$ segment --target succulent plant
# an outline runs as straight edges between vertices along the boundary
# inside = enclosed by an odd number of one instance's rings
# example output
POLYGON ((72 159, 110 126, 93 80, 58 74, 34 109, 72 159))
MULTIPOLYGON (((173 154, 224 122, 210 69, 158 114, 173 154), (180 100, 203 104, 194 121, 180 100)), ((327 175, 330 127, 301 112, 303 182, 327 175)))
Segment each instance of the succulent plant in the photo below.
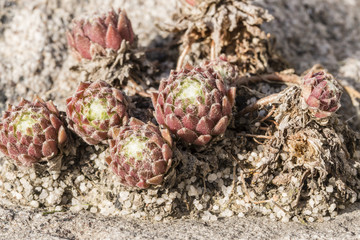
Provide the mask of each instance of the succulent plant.
POLYGON ((340 101, 342 93, 341 87, 335 78, 330 74, 323 70, 315 72, 311 71, 303 77, 301 84, 302 96, 304 100, 308 106, 310 110, 316 118, 322 118, 327 117, 338 110, 341 106, 340 101))
POLYGON ((152 93, 152 100, 155 110, 155 117, 158 123, 166 127, 172 132, 189 144, 204 145, 208 143, 212 138, 212 136, 220 135, 224 133, 228 125, 232 112, 236 92, 234 87, 228 87, 226 83, 217 77, 217 75, 210 72, 203 68, 183 69, 180 72, 172 71, 168 79, 164 79, 160 82, 159 91, 152 93))
POLYGON ((237 66, 233 65, 234 64, 229 63, 225 55, 222 54, 216 59, 212 61, 207 61, 203 62, 202 67, 207 69, 208 71, 213 72, 214 72, 219 75, 219 79, 220 77, 227 85, 231 86, 235 85, 239 77, 239 72, 237 66))
POLYGON ((65 129, 64 124, 61 120, 59 112, 55 105, 50 101, 46 102, 36 96, 32 102, 22 99, 18 106, 9 105, 7 111, 4 112, 0 126, 0 149, 2 153, 14 160, 17 165, 22 166, 30 166, 38 162, 48 160, 60 154, 61 148, 66 142, 68 138, 65 129))
POLYGON ((116 13, 113 9, 105 14, 96 15, 89 18, 77 18, 73 20, 73 25, 71 30, 67 32, 67 37, 68 43, 78 57, 79 58, 92 59, 96 54, 105 55, 107 50, 112 50, 117 51, 120 47, 123 40, 128 41, 131 45, 134 41, 134 35, 130 20, 128 18, 125 11, 120 9, 116 13))
POLYGON ((107 143, 107 139, 109 138, 109 129, 113 127, 118 127, 127 124, 129 118, 127 112, 128 106, 128 102, 127 100, 120 90, 112 87, 104 81, 97 81, 92 83, 88 82, 81 82, 74 95, 66 100, 67 104, 66 112, 70 130, 71 129, 83 139, 87 144, 94 145, 100 143, 107 143))
POLYGON ((109 142, 111 156, 107 157, 107 162, 114 172, 116 174, 120 177, 120 181, 123 185, 145 189, 151 186, 158 186, 162 184, 172 165, 172 142, 170 134, 167 129, 160 131, 160 129, 151 123, 144 124, 146 123, 132 117, 128 124, 130 125, 119 128, 112 128, 112 138, 109 142))

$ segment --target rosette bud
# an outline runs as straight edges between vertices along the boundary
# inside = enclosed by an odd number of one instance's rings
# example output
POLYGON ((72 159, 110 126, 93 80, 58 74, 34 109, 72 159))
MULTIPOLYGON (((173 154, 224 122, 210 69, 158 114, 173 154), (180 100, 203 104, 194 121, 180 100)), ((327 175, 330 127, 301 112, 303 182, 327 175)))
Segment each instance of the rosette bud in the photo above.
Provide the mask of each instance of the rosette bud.
POLYGON ((30 166, 35 163, 45 160, 45 161, 53 158, 61 153, 61 147, 64 146, 68 138, 65 129, 64 124, 61 120, 59 112, 55 105, 50 101, 46 102, 40 98, 36 96, 32 102, 22 99, 18 106, 9 105, 7 111, 5 111, 0 124, 0 151, 15 161, 16 164, 20 166, 30 166))
POLYGON ((218 74, 218 78, 222 79, 227 85, 231 86, 235 85, 239 77, 239 72, 237 66, 233 65, 234 64, 229 63, 225 55, 220 55, 218 58, 212 61, 206 61, 202 64, 202 68, 205 68, 207 71, 212 72, 218 74))
POLYGON ((83 139, 87 144, 94 145, 100 143, 107 143, 110 128, 115 127, 119 127, 126 124, 129 118, 127 113, 128 107, 128 102, 127 100, 120 90, 112 87, 104 81, 97 81, 92 83, 88 82, 81 82, 75 94, 66 100, 67 104, 66 112, 70 130, 71 129, 83 139))
POLYGON ((125 40, 132 44, 135 38, 131 24, 124 10, 118 9, 118 12, 112 10, 105 14, 100 14, 87 18, 81 17, 73 20, 71 30, 67 32, 67 37, 68 43, 78 58, 92 59, 96 54, 106 55, 106 51, 109 50, 117 51, 120 47, 123 40, 125 40))
POLYGON ((203 68, 194 68, 190 69, 184 69, 178 72, 172 71, 167 79, 163 79, 160 83, 158 92, 152 93, 152 100, 155 110, 155 117, 158 123, 164 126, 179 137, 189 144, 204 145, 208 143, 213 137, 224 133, 229 123, 232 113, 232 108, 234 104, 236 91, 235 87, 230 87, 221 79, 217 75, 203 68))
POLYGON ((124 185, 132 187, 137 187, 143 189, 153 186, 161 186, 164 182, 165 177, 169 174, 173 174, 173 171, 169 171, 172 166, 172 141, 168 130, 161 130, 150 122, 146 124, 141 121, 134 118, 131 118, 129 125, 119 128, 114 128, 111 130, 112 134, 112 138, 109 142, 111 155, 107 158, 107 162, 114 172, 120 178, 120 182, 124 185))
POLYGON ((342 89, 340 85, 334 77, 330 74, 323 70, 316 72, 311 71, 303 77, 301 84, 302 96, 304 100, 308 106, 310 110, 316 118, 322 118, 327 117, 338 110, 341 106, 340 101, 342 93, 342 89))

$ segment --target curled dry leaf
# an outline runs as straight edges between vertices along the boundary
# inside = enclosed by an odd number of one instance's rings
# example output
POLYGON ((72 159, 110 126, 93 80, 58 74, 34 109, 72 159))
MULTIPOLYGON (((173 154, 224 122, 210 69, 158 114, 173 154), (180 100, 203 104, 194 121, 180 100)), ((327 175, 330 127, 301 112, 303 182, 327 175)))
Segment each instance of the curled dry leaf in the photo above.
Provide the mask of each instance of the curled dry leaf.
POLYGON ((360 160, 357 155, 359 151, 358 145, 360 141, 359 135, 354 132, 343 122, 337 118, 323 119, 318 119, 308 114, 306 109, 302 108, 302 90, 295 86, 287 89, 282 92, 279 103, 275 104, 276 108, 273 114, 276 126, 268 129, 268 134, 275 136, 263 143, 264 161, 257 165, 246 160, 246 164, 253 167, 258 174, 254 175, 246 172, 246 178, 252 179, 249 188, 253 189, 260 195, 265 192, 268 199, 278 198, 282 207, 287 209, 289 214, 303 216, 306 220, 309 216, 305 213, 311 209, 313 217, 327 215, 331 205, 337 206, 355 202, 358 198, 358 193, 360 189, 360 160))
POLYGON ((160 24, 160 28, 166 31, 176 33, 181 39, 182 44, 180 48, 182 50, 187 49, 187 46, 194 45, 191 51, 192 64, 199 64, 202 59, 208 59, 212 56, 219 56, 223 53, 227 55, 229 62, 236 64, 242 74, 249 73, 261 73, 269 70, 269 60, 277 61, 280 59, 272 51, 269 35, 262 31, 260 27, 262 23, 270 21, 272 17, 267 11, 259 7, 252 5, 247 1, 243 0, 220 0, 213 0, 193 1, 184 2, 177 13, 173 16, 174 25, 160 24))

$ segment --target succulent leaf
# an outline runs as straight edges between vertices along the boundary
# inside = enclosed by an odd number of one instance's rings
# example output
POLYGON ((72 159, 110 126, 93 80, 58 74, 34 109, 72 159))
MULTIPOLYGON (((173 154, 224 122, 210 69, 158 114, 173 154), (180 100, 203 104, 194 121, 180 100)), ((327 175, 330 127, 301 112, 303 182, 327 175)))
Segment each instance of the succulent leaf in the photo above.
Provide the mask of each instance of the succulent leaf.
POLYGON ((142 189, 151 187, 153 185, 161 185, 165 176, 168 172, 172 164, 172 152, 171 147, 163 136, 159 128, 150 123, 146 124, 135 118, 131 118, 129 125, 112 129, 112 138, 109 142, 111 156, 107 158, 107 162, 114 172, 114 173, 118 175, 121 183, 127 186, 140 188, 142 189))
POLYGON ((113 9, 106 14, 96 15, 92 17, 84 18, 77 18, 73 20, 72 27, 67 33, 67 39, 68 43, 71 48, 79 58, 91 59, 96 55, 104 55, 107 49, 116 51, 120 48, 122 40, 127 40, 131 45, 134 41, 134 35, 130 20, 128 18, 125 11, 118 9, 116 13, 113 9))
POLYGON ((164 126, 188 144, 204 145, 210 141, 213 136, 219 135, 224 133, 231 117, 235 96, 235 88, 228 85, 220 75, 216 73, 212 67, 206 64, 206 67, 190 68, 182 69, 180 72, 172 71, 169 78, 161 81, 158 92, 152 94, 152 99, 155 110, 154 115, 159 124, 164 126))
POLYGON ((225 55, 222 54, 216 59, 212 61, 206 61, 202 63, 202 67, 206 69, 209 72, 213 74, 217 74, 219 79, 223 80, 221 81, 217 81, 218 86, 217 86, 220 91, 224 89, 223 88, 222 84, 224 83, 231 86, 236 84, 236 80, 237 82, 239 78, 239 71, 236 65, 229 63, 225 55))
POLYGON ((342 89, 340 85, 334 77, 330 74, 323 70, 317 72, 311 71, 303 77, 301 84, 302 96, 307 105, 308 105, 309 109, 316 118, 324 118, 329 116, 333 113, 337 111, 341 106, 340 101, 342 93, 342 89))
POLYGON ((126 99, 123 95, 120 90, 111 87, 110 85, 103 81, 95 81, 97 82, 89 83, 81 82, 74 96, 67 99, 67 108, 66 110, 69 127, 89 144, 93 145, 101 142, 106 143, 110 135, 110 128, 115 127, 119 127, 126 124, 128 121, 128 112, 127 114, 128 103, 126 99))
POLYGON ((60 119, 59 112, 56 107, 51 101, 46 102, 36 96, 32 102, 22 99, 18 106, 9 105, 8 109, 3 115, 0 125, 0 149, 2 153, 14 160, 17 165, 22 166, 30 166, 34 163, 38 162, 42 160, 47 160, 58 155, 60 151, 60 147, 64 145, 68 139, 65 129, 64 124, 60 119))

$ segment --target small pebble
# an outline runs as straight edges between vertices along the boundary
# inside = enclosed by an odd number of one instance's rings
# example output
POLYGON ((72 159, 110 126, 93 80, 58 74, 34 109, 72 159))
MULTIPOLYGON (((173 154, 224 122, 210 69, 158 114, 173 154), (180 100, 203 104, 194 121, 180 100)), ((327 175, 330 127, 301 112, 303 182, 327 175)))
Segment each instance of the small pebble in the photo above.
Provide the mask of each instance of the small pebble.
POLYGON ((222 217, 229 217, 233 216, 234 212, 229 209, 224 210, 223 212, 221 212, 219 216, 222 217))
POLYGON ((91 207, 90 210, 91 213, 97 213, 98 209, 95 207, 91 207))
POLYGON ((199 193, 198 192, 196 188, 192 185, 191 184, 188 191, 188 195, 191 196, 198 196, 199 193))
POLYGON ((38 201, 33 201, 35 200, 32 201, 28 204, 31 204, 29 205, 35 208, 38 208, 39 206, 40 205, 38 201))
POLYGON ((217 178, 217 174, 213 173, 208 175, 208 180, 210 183, 214 182, 217 178))
POLYGON ((154 218, 155 221, 161 221, 163 217, 160 215, 156 215, 154 218))

